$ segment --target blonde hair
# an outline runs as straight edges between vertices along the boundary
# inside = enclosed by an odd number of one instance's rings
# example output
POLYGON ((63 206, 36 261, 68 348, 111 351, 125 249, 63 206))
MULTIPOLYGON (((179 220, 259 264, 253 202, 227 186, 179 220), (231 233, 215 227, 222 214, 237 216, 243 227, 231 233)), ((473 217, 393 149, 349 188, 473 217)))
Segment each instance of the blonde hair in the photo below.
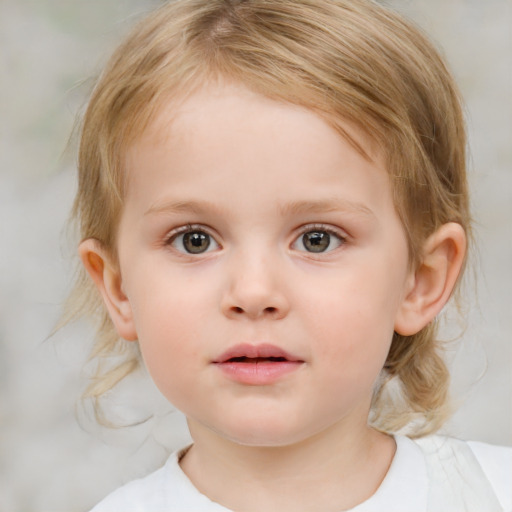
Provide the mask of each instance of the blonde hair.
MULTIPOLYGON (((367 134, 385 153, 396 205, 408 239, 411 266, 421 261, 421 249, 426 237, 446 222, 458 222, 470 236, 470 219, 465 167, 466 135, 458 91, 439 53, 415 25, 373 0, 182 0, 166 3, 138 25, 111 58, 95 88, 83 120, 79 156, 79 185, 73 211, 82 239, 95 238, 116 257, 116 230, 122 210, 124 193, 123 158, 126 148, 146 129, 162 102, 192 92, 204 82, 225 76, 273 99, 304 106, 326 119, 361 151, 365 152, 344 130, 339 121, 347 122, 367 134)), ((437 430, 447 417, 448 371, 440 355, 436 324, 432 323, 413 336, 394 335, 379 387, 374 394, 371 419, 375 427, 394 433, 416 419, 413 435, 422 435, 437 430), (393 399, 386 393, 391 381, 398 385, 399 397, 393 399)), ((120 339, 92 283, 82 269, 68 303, 68 317, 94 315, 98 323, 98 335, 92 356, 100 361, 97 373, 85 395, 96 400, 137 367, 140 361, 137 345, 120 339), (108 364, 112 356, 121 356, 122 363, 108 364)))

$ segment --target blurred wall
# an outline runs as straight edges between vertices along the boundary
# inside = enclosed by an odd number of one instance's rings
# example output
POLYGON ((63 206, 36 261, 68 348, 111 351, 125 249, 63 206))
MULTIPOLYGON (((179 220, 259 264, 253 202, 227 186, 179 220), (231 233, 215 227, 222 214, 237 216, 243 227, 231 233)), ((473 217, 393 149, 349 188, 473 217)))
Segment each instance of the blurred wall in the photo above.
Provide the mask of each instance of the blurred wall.
MULTIPOLYGON (((82 370, 92 334, 85 325, 73 326, 46 340, 57 318, 72 277, 74 249, 69 247, 63 228, 75 188, 74 150, 64 151, 77 112, 83 108, 92 80, 121 36, 140 15, 161 2, 154 0, 3 0, 0 4, 0 450, 0 511, 85 511, 120 483, 153 470, 164 461, 167 452, 188 439, 181 416, 171 411, 143 374, 135 376, 110 398, 113 411, 127 422, 157 410, 155 417, 140 426, 112 431, 96 428, 93 421, 75 418, 75 402, 85 382, 82 370)), ((453 390, 460 408, 445 430, 460 437, 512 445, 511 385, 512 279, 512 96, 512 8, 509 0, 395 0, 390 2, 422 25, 443 48, 466 98, 472 153, 470 167, 474 214, 477 220, 477 290, 468 292, 470 308, 462 341, 449 343, 447 355, 454 372, 453 390)), ((447 336, 456 331, 451 323, 446 330, 447 336)))

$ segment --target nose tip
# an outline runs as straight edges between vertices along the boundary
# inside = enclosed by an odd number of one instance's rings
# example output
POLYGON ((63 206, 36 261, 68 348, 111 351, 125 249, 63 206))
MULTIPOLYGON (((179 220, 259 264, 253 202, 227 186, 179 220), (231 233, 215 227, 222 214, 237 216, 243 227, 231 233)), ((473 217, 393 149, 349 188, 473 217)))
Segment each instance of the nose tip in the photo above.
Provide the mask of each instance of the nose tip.
POLYGON ((266 265, 261 261, 250 265, 234 265, 231 269, 222 300, 221 307, 224 314, 229 317, 239 319, 243 318, 256 319, 266 318, 271 319, 278 319, 286 316, 290 307, 278 269, 273 265, 266 265))

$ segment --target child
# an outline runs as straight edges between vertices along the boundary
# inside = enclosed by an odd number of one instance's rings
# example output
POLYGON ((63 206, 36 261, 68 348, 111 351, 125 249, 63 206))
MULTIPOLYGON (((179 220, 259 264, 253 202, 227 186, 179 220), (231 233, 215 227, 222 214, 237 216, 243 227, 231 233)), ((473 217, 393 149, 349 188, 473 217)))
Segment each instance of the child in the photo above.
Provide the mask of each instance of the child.
POLYGON ((194 444, 172 455, 163 468, 112 493, 93 511, 263 511, 484 512, 512 510, 510 491, 511 450, 432 435, 447 417, 448 371, 439 355, 435 319, 457 287, 471 236, 465 168, 466 137, 457 89, 436 50, 414 26, 373 0, 180 0, 164 5, 136 28, 111 59, 95 90, 84 119, 79 158, 79 188, 74 212, 81 229, 80 256, 99 293, 81 276, 72 307, 92 313, 102 311, 95 356, 127 353, 126 362, 99 375, 87 394, 96 400, 143 361, 160 390, 186 417, 194 444), (407 426, 410 438, 397 434, 407 426))

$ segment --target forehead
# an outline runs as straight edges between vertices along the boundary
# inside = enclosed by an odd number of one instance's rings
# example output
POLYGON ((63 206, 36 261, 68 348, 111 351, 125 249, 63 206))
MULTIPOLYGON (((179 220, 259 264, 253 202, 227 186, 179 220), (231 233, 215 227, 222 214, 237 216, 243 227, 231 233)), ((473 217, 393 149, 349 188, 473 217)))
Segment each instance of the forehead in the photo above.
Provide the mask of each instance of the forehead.
POLYGON ((368 138, 349 125, 343 124, 343 130, 372 157, 364 156, 330 124, 310 110, 300 106, 274 100, 256 93, 238 84, 216 84, 203 87, 186 98, 170 100, 165 104, 143 135, 129 148, 126 163, 128 194, 132 196, 152 187, 157 192, 165 190, 172 181, 174 192, 190 196, 209 187, 213 191, 220 181, 226 191, 233 191, 236 186, 251 187, 254 191, 270 187, 283 193, 297 188, 304 196, 315 191, 326 198, 331 195, 329 183, 338 179, 340 172, 354 170, 351 182, 374 180, 382 184, 387 180, 382 157, 368 138))
MULTIPOLYGON (((325 105, 320 109, 308 106, 313 100, 304 98, 304 104, 291 103, 282 99, 286 95, 286 91, 277 91, 272 96, 264 95, 238 82, 220 76, 213 79, 206 78, 200 87, 191 82, 188 92, 176 91, 160 102, 155 114, 140 133, 135 126, 127 151, 128 155, 143 145, 156 147, 166 142, 170 136, 177 141, 196 131, 198 123, 206 124, 213 113, 218 128, 235 123, 238 130, 249 135, 263 125, 268 129, 278 131, 294 121, 298 126, 307 117, 312 143, 319 137, 327 136, 326 124, 352 145, 369 160, 380 165, 384 158, 385 148, 374 136, 357 125, 325 111, 325 105), (311 125, 312 114, 319 118, 311 125), (222 112, 229 112, 230 116, 223 119, 222 112), (272 110, 271 116, 264 115, 272 110)), ((321 100, 313 101, 315 107, 321 104, 321 100)), ((327 137, 332 138, 332 131, 327 137)))

